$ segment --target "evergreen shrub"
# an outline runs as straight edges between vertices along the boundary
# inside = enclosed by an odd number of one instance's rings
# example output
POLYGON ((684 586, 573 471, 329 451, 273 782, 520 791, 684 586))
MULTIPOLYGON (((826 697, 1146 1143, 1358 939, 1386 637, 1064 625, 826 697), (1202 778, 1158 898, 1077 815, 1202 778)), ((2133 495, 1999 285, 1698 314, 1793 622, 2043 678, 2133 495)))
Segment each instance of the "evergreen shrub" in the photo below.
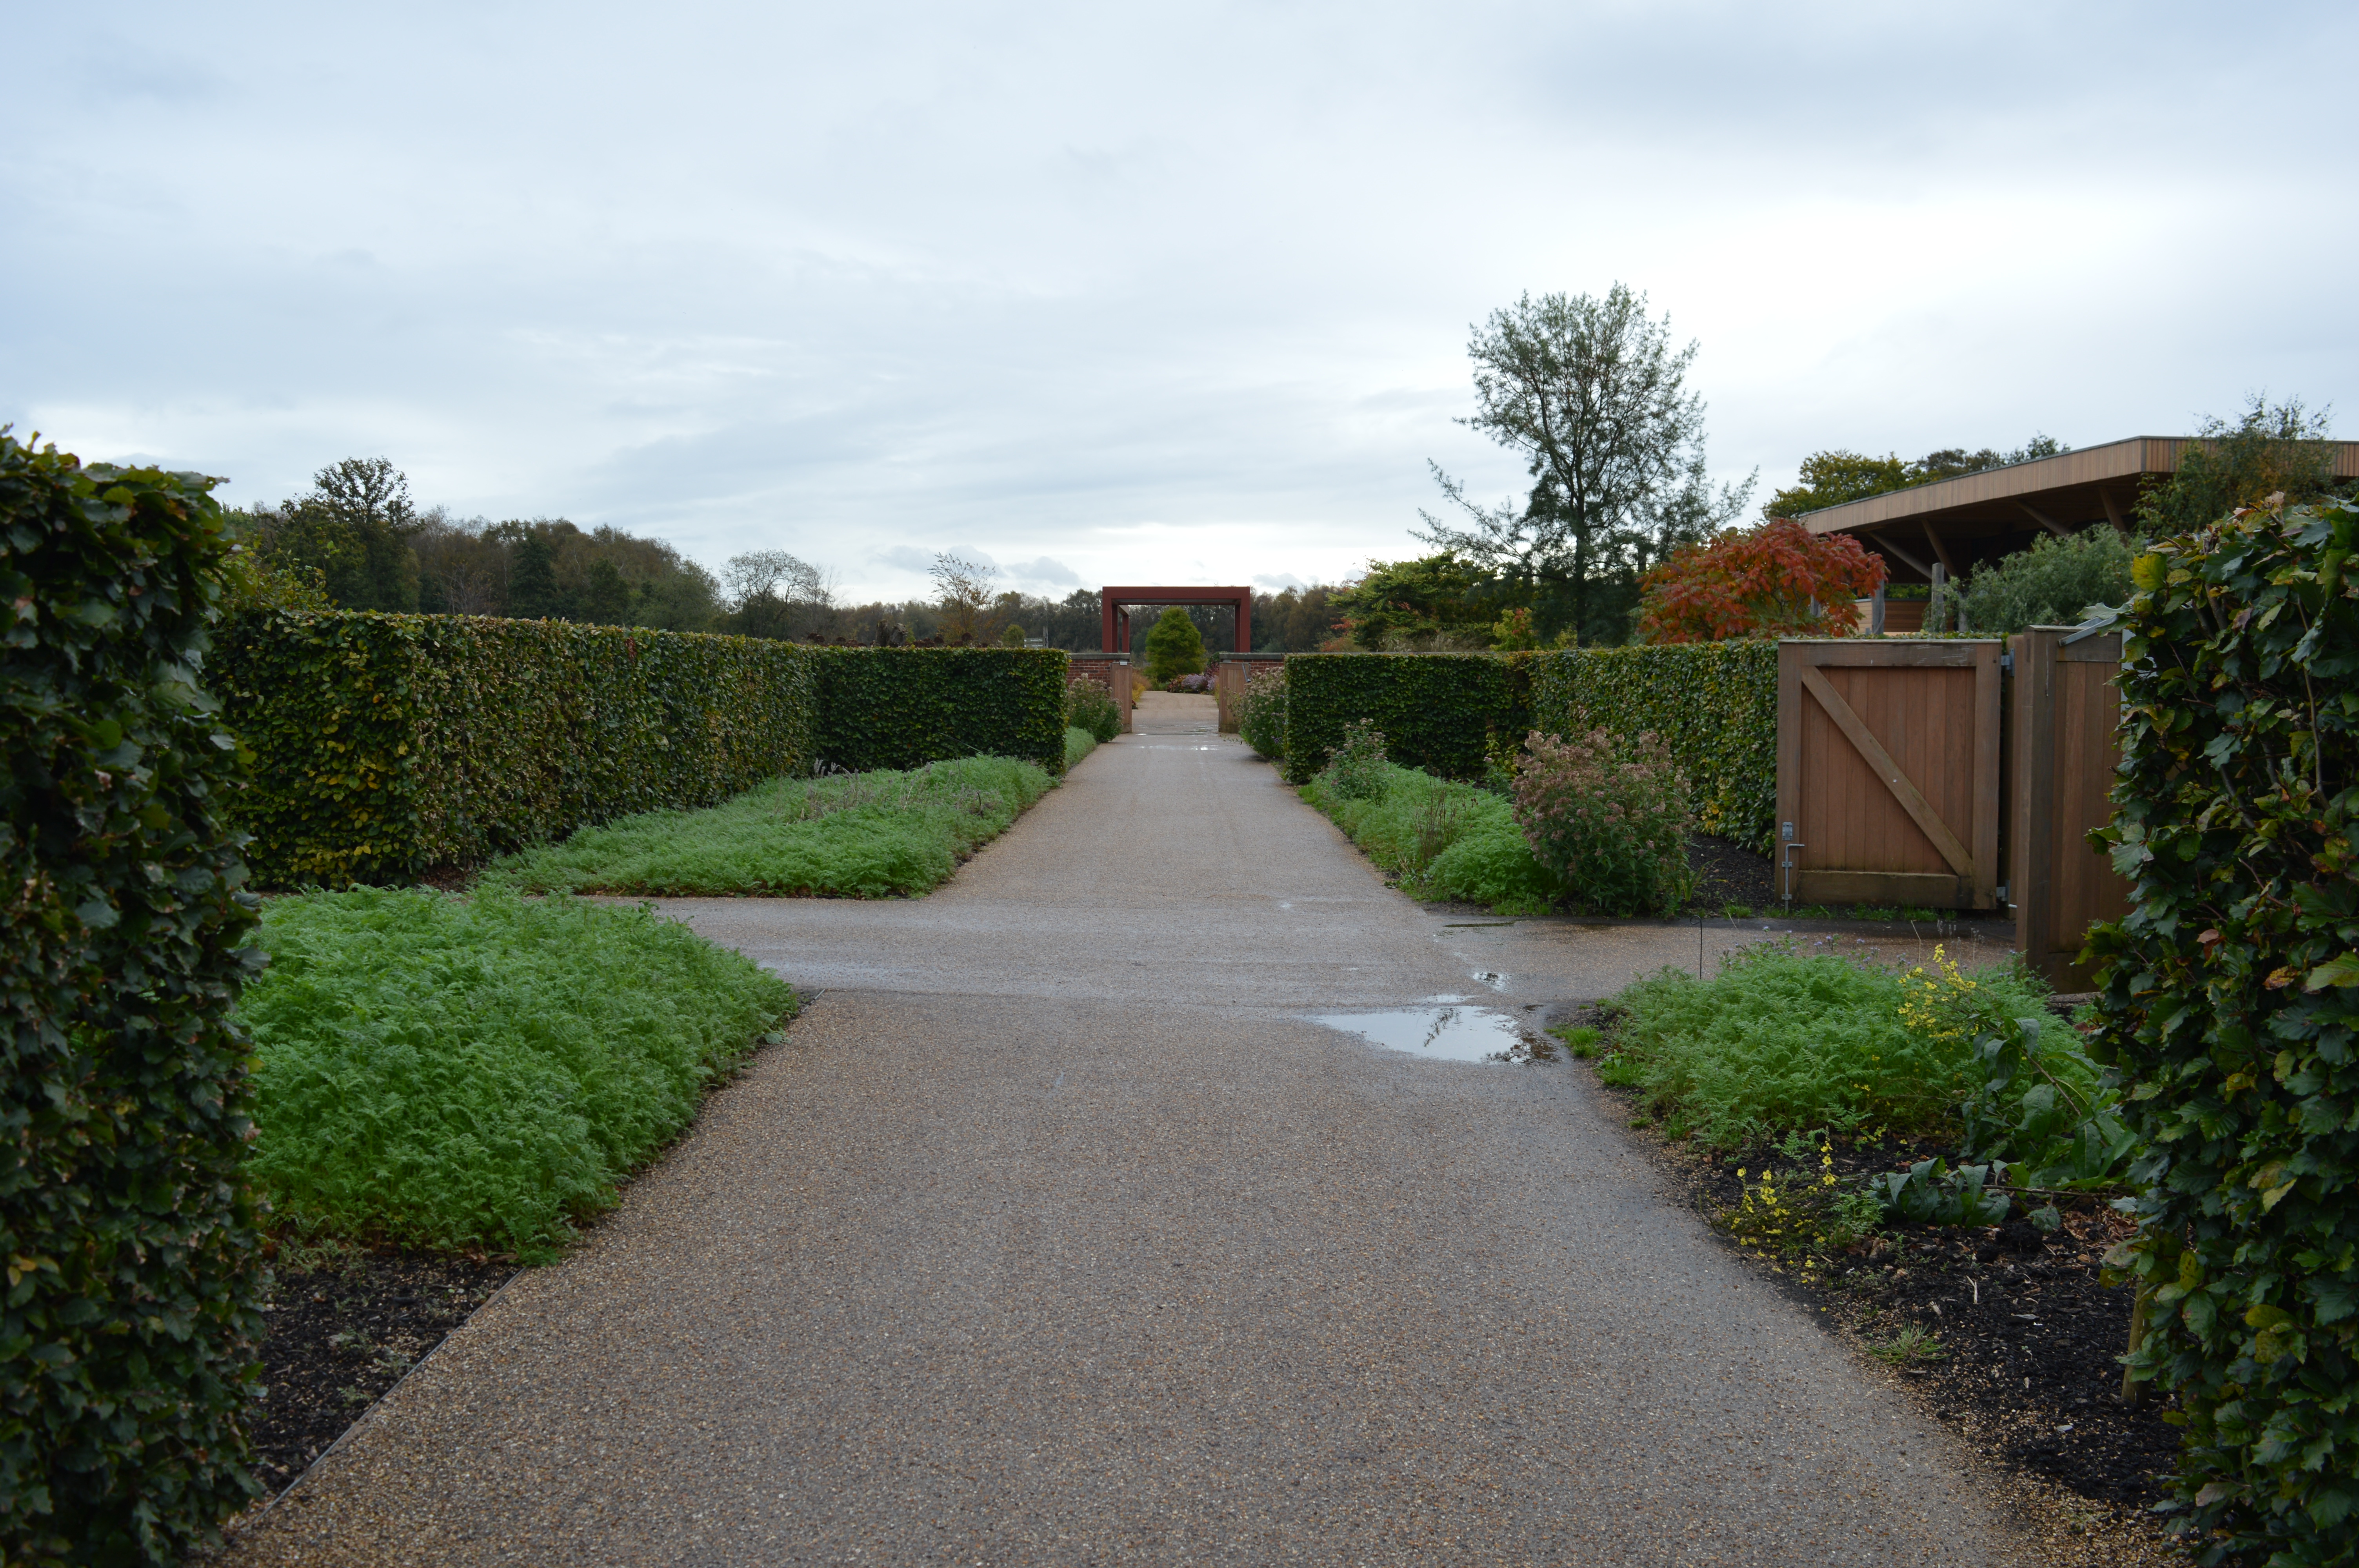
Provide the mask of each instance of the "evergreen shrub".
POLYGON ((1173 606, 1165 610, 1148 632, 1144 645, 1149 680, 1161 687, 1179 676, 1203 671, 1206 651, 1201 632, 1184 607, 1173 606))
POLYGON ((2113 1063, 2126 1086, 2119 1114, 2147 1148, 2132 1168, 2140 1231, 2113 1260, 2142 1281, 2147 1332, 2129 1361, 2134 1377, 2176 1395, 2187 1434, 2176 1487, 2181 1527, 2204 1563, 2346 1563, 2359 1553, 2359 592, 2347 568, 2359 534, 2359 508, 2326 505, 2241 511, 2201 530, 2162 539, 2134 563, 2122 671, 2123 744, 2113 824, 2100 834, 2134 891, 2130 914, 2090 938, 2103 978, 2095 1054, 2113 1063))
POLYGON ((254 1496, 239 1416, 256 1392, 258 1236, 239 1167, 250 1129, 245 1044, 230 1014, 249 959, 254 899, 223 806, 239 772, 235 749, 196 684, 226 549, 224 520, 202 476, 91 464, 50 449, 36 451, 0 432, 0 968, 7 1070, 0 1081, 0 1249, 7 1276, 0 1308, 0 1559, 11 1563, 178 1562, 217 1536, 217 1524, 254 1496))
POLYGON ((968 756, 1003 756, 1031 762, 1054 777, 1064 770, 1067 654, 1056 649, 871 647, 815 649, 819 663, 817 757, 828 766, 852 772, 911 769, 931 762, 968 756))
POLYGON ((631 812, 709 806, 766 778, 805 771, 812 764, 817 652, 784 643, 554 622, 375 613, 267 611, 237 617, 223 630, 210 672, 229 726, 256 756, 253 783, 236 807, 256 875, 269 885, 403 880, 437 867, 471 864, 631 812))

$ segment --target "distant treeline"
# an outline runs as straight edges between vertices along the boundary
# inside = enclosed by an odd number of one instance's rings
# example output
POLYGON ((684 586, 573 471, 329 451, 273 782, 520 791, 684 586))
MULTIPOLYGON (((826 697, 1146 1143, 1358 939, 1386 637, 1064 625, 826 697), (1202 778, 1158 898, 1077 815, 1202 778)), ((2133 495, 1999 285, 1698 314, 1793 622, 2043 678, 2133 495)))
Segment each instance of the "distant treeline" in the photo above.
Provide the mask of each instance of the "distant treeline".
MULTIPOLYGON (((718 576, 666 543, 603 526, 586 530, 563 518, 464 519, 413 505, 406 477, 384 459, 347 459, 320 471, 309 494, 247 509, 238 581, 242 591, 280 603, 351 609, 549 619, 792 640, 995 643, 1019 636, 1073 652, 1100 649, 1103 625, 1099 593, 1080 588, 1061 599, 989 589, 987 572, 936 573, 945 590, 940 600, 839 603, 828 573, 780 550, 753 551, 730 558, 718 576)), ((1257 651, 1310 651, 1336 637, 1327 588, 1255 595, 1252 633, 1257 651)), ((1234 647, 1233 611, 1223 606, 1192 610, 1212 648, 1234 647)), ((1133 616, 1136 641, 1154 618, 1133 616)))

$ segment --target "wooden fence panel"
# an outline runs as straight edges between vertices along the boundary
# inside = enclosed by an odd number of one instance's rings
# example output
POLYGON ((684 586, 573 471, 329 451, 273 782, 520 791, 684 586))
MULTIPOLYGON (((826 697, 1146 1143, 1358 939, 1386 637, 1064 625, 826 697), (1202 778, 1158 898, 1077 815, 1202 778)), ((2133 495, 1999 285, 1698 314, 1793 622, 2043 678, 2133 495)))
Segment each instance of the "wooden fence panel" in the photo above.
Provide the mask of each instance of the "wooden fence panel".
POLYGON ((2010 639, 2014 674, 2009 887, 2017 910, 2017 947, 2060 991, 2086 990, 2093 979, 2076 959, 2091 924, 2122 918, 2129 911, 2129 885, 2087 841, 2087 835, 2111 819, 2110 792, 2119 758, 2117 673, 2121 654, 2121 635, 2108 633, 2069 641, 2071 629, 2034 627, 2010 639))
POLYGON ((1999 879, 2000 648, 1996 641, 1790 641, 1779 643, 1778 860, 1792 860, 1794 900, 1813 904, 1891 903, 1937 908, 1993 908, 1999 879))

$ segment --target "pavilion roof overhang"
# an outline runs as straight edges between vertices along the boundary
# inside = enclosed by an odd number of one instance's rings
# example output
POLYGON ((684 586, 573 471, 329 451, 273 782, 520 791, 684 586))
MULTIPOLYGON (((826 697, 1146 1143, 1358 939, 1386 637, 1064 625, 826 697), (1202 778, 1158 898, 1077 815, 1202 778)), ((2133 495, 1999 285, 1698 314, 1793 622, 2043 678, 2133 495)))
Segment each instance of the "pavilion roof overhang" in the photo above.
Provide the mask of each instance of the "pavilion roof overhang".
MULTIPOLYGON (((2100 522, 2125 527, 2145 482, 2177 471, 2182 452, 2198 442, 2196 438, 2137 437, 1892 492, 1800 514, 1798 519, 1811 534, 1848 533, 1886 556, 1908 577, 1922 579, 1938 560, 1954 576, 1965 564, 2022 547, 2018 536, 2043 531, 2067 535, 2100 522)), ((2359 442, 2335 442, 2332 467, 2337 479, 2359 478, 2359 442)))

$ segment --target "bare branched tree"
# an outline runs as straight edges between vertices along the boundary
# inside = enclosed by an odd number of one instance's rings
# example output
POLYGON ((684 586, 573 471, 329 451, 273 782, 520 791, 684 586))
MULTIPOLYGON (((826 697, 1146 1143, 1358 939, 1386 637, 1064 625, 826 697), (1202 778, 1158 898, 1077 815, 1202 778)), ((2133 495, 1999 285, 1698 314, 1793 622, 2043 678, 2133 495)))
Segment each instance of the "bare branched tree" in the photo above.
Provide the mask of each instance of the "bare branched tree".
POLYGON ((929 572, 940 595, 941 634, 943 642, 954 644, 981 641, 990 629, 986 624, 994 600, 993 579, 997 574, 996 568, 945 552, 937 554, 929 572))

